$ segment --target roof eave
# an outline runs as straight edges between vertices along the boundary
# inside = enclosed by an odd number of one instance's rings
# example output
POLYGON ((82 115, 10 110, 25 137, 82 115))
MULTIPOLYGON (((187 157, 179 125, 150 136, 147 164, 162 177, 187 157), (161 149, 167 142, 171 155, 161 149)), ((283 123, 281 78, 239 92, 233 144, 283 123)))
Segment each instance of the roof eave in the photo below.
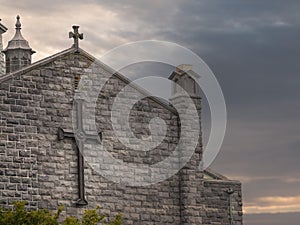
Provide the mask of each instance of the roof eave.
POLYGON ((0 83, 3 82, 4 82, 10 79, 14 76, 18 75, 23 74, 40 66, 46 64, 50 62, 54 59, 65 54, 70 53, 75 49, 71 48, 68 48, 70 49, 67 49, 51 56, 47 57, 29 65, 13 72, 12 72, 0 77, 0 83))
POLYGON ((42 65, 44 65, 56 59, 57 58, 70 53, 82 54, 89 59, 97 64, 102 66, 102 68, 113 75, 117 77, 121 80, 146 96, 149 96, 149 98, 165 108, 176 115, 179 113, 170 105, 162 101, 158 98, 154 96, 151 96, 151 93, 136 84, 132 83, 132 81, 123 75, 118 72, 114 70, 110 67, 97 59, 93 56, 85 51, 83 49, 79 48, 79 53, 77 53, 77 49, 72 46, 72 47, 53 55, 38 61, 32 64, 22 68, 21 69, 5 75, 1 77, 0 78, 0 83, 8 80, 17 75, 23 74, 38 67, 42 65))

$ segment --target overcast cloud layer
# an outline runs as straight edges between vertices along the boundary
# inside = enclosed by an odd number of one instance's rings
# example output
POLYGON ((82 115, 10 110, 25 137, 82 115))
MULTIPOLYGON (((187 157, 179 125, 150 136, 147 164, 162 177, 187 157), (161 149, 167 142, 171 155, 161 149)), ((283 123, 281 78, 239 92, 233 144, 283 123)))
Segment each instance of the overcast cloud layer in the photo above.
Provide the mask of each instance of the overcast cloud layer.
MULTIPOLYGON (((80 24, 80 30, 85 36, 85 40, 80 43, 82 48, 97 57, 114 47, 130 42, 147 39, 171 41, 189 48, 203 58, 213 71, 218 79, 225 95, 228 113, 228 128, 222 150, 212 167, 229 177, 239 179, 243 182, 244 206, 246 213, 263 213, 300 212, 300 153, 299 149, 300 143, 299 133, 300 127, 299 117, 300 113, 300 46, 299 42, 300 32, 300 2, 289 0, 253 0, 249 1, 235 0, 218 1, 204 0, 167 0, 163 1, 127 0, 112 1, 106 0, 73 1, 57 0, 35 1, 31 0, 15 2, 15 1, 0 1, 2 23, 10 29, 4 36, 4 46, 13 35, 16 15, 20 13, 24 37, 29 40, 32 48, 38 52, 33 59, 37 60, 72 46, 72 41, 67 38, 73 24, 80 24)), ((171 71, 169 66, 157 66, 155 70, 145 63, 144 67, 135 66, 135 70, 167 77, 171 71)), ((275 224, 279 217, 264 213, 264 218, 256 216, 247 216, 246 224, 275 224)), ((300 213, 293 213, 289 220, 299 221, 300 213)), ((128 73, 134 69, 128 68, 123 71, 128 73)), ((208 114, 206 109, 204 115, 208 114)))

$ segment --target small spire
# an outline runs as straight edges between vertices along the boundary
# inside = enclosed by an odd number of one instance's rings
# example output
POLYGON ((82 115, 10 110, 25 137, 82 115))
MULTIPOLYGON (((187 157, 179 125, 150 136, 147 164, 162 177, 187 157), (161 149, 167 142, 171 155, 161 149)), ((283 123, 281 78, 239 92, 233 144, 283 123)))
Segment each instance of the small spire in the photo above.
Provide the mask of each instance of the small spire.
POLYGON ((16 18, 17 20, 17 21, 15 25, 16 27, 16 29, 21 29, 21 26, 20 17, 18 14, 16 18))
POLYGON ((7 47, 2 51, 5 55, 7 64, 6 67, 6 72, 9 73, 17 70, 22 68, 27 65, 31 64, 31 55, 35 53, 35 52, 29 45, 28 41, 22 36, 21 31, 21 25, 20 18, 19 14, 16 18, 17 20, 15 25, 16 29, 15 34, 11 40, 8 43, 7 47))

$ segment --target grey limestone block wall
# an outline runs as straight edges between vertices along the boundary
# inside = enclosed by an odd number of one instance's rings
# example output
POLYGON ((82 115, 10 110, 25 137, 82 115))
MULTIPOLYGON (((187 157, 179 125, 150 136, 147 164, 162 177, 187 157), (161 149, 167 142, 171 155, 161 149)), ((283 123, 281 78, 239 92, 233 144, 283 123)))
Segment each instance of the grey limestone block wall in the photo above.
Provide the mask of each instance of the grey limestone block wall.
POLYGON ((203 183, 202 198, 204 205, 202 217, 203 225, 210 224, 230 225, 230 216, 232 219, 232 225, 243 225, 242 216, 243 215, 242 208, 242 200, 241 183, 237 181, 225 180, 205 180, 203 183), (231 204, 232 209, 232 213, 230 213, 230 197, 228 192, 231 189, 233 193, 231 197, 232 205, 231 204))
MULTIPOLYGON (((14 200, 26 200, 29 208, 43 208, 54 209, 61 204, 65 205, 66 213, 78 215, 84 210, 76 207, 75 203, 78 194, 77 179, 77 157, 75 144, 72 139, 57 141, 57 128, 62 127, 66 129, 72 129, 72 109, 74 90, 74 74, 79 73, 83 74, 91 62, 87 58, 71 54, 21 75, 16 75, 11 79, 2 83, 0 93, 1 128, 0 143, 1 150, 0 197, 2 206, 11 207, 14 200)), ((85 167, 85 187, 87 199, 89 203, 88 207, 101 206, 103 212, 113 216, 118 212, 123 212, 124 224, 179 224, 180 218, 178 175, 160 183, 146 187, 128 187, 116 184, 104 178, 91 169, 86 162, 85 167)), ((103 133, 103 142, 109 144, 116 157, 124 157, 124 161, 139 163, 144 163, 149 155, 143 153, 139 154, 123 149, 121 144, 115 141, 111 134, 108 111, 115 92, 125 84, 113 77, 108 84, 106 91, 107 99, 99 98, 99 103, 105 102, 105 104, 96 104, 99 111, 100 128, 103 133)), ((168 151, 176 139, 173 134, 179 134, 176 130, 177 124, 172 122, 173 115, 167 110, 146 98, 143 103, 156 115, 160 114, 169 120, 170 131, 166 140, 167 146, 160 149, 155 149, 150 155, 154 160, 159 160, 158 155, 167 156, 167 153, 159 154, 168 151)), ((142 125, 134 128, 142 129, 148 119, 144 117, 143 121, 137 121, 142 125)), ((136 113, 142 112, 137 104, 136 113)), ((147 132, 136 130, 137 133, 147 132)))
MULTIPOLYGON (((77 208, 75 202, 78 196, 76 143, 71 139, 57 140, 57 128, 72 129, 72 113, 75 76, 93 73, 89 68, 94 61, 81 54, 68 53, 46 64, 42 64, 30 70, 19 73, 0 83, 0 205, 5 208, 11 207, 14 200, 25 200, 29 209, 41 208, 56 209, 58 205, 65 205, 65 214, 80 215, 85 208, 92 208, 100 204, 103 213, 113 216, 120 211, 123 215, 124 224, 202 224, 211 224, 207 221, 220 221, 216 213, 212 218, 208 215, 210 206, 218 209, 219 204, 211 205, 212 200, 210 195, 216 195, 225 208, 226 196, 220 197, 224 187, 223 184, 216 184, 204 182, 202 172, 194 169, 201 157, 202 145, 200 141, 196 153, 186 167, 178 173, 166 180, 155 184, 143 187, 132 187, 114 183, 97 173, 89 164, 85 161, 85 193, 89 205, 84 208, 77 208)), ((109 113, 116 94, 127 84, 116 77, 112 77, 107 83, 97 99, 96 114, 97 130, 101 131, 103 144, 107 146, 113 156, 126 162, 138 164, 158 162, 168 156, 174 149, 178 141, 179 130, 178 119, 176 114, 150 98, 144 98, 133 107, 130 115, 131 127, 134 133, 138 137, 149 135, 148 125, 151 118, 159 116, 164 119, 168 127, 165 139, 157 148, 148 152, 137 152, 124 147, 113 134, 109 113)), ((99 66, 99 76, 104 75, 105 71, 99 66)))

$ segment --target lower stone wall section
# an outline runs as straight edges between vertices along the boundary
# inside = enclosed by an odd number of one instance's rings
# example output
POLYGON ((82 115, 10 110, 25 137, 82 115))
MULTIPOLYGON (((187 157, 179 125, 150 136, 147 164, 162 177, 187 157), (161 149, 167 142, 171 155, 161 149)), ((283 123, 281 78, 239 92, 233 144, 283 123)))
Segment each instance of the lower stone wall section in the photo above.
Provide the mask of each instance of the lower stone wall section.
POLYGON ((242 225, 242 200, 241 183, 237 181, 223 180, 204 180, 204 186, 202 195, 204 204, 202 219, 203 225, 213 224, 216 225, 242 225), (230 213, 230 194, 228 193, 232 193, 231 198, 232 213, 230 213), (230 224, 230 217, 232 221, 230 224))

